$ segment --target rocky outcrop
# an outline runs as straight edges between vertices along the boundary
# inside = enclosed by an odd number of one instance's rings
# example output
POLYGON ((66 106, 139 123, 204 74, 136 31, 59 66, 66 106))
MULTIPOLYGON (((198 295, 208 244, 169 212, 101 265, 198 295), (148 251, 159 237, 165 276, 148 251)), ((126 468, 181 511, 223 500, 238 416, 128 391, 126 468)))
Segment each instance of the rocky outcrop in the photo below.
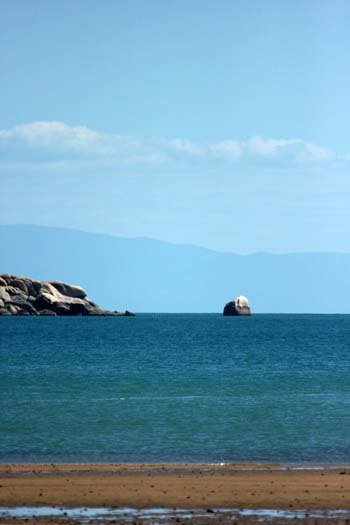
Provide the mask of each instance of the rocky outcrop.
POLYGON ((223 311, 223 316, 247 316, 251 315, 251 311, 249 305, 248 299, 244 296, 241 295, 236 297, 236 298, 226 304, 223 311))
POLYGON ((79 286, 69 284, 59 281, 40 281, 33 279, 6 274, 0 275, 0 315, 21 315, 64 316, 133 316, 134 314, 128 311, 124 312, 111 311, 102 309, 95 303, 88 298, 84 289, 79 286))

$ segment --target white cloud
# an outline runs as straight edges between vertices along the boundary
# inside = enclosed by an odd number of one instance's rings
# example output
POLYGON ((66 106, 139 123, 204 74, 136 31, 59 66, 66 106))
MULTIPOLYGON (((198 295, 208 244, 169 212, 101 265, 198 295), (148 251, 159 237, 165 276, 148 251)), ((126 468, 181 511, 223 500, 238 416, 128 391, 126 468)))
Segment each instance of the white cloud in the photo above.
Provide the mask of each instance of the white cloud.
POLYGON ((192 156, 201 156, 205 155, 205 148, 201 145, 195 143, 191 141, 182 139, 166 139, 155 142, 155 147, 157 144, 163 146, 170 151, 180 154, 184 154, 192 156))
POLYGON ((259 155, 267 157, 271 157, 279 155, 284 155, 295 158, 295 160, 304 161, 321 161, 330 160, 334 157, 330 150, 318 146, 310 142, 304 141, 300 139, 264 139, 258 136, 254 136, 248 142, 248 147, 253 155, 259 155))
POLYGON ((0 139, 8 143, 12 140, 19 145, 34 147, 54 147, 80 150, 86 148, 99 142, 102 136, 86 127, 80 126, 68 126, 62 122, 54 121, 39 121, 26 124, 18 125, 9 130, 0 130, 0 139))
POLYGON ((248 141, 247 146, 251 153, 255 155, 269 156, 274 155, 281 151, 286 150, 292 146, 294 146, 303 142, 291 139, 288 140, 284 139, 264 139, 258 136, 254 136, 248 141))
POLYGON ((325 161, 334 160, 335 156, 329 149, 320 147, 311 143, 307 142, 303 144, 305 147, 303 152, 301 152, 299 156, 300 160, 311 161, 316 160, 321 161, 325 161))
POLYGON ((225 141, 214 143, 209 146, 209 152, 216 157, 235 160, 240 158, 244 152, 244 143, 234 140, 225 140, 225 141))
POLYGON ((301 139, 277 139, 255 136, 247 140, 228 139, 219 142, 201 143, 179 138, 167 139, 148 139, 98 132, 84 126, 73 126, 57 121, 39 121, 26 124, 21 124, 9 129, 0 130, 0 152, 5 162, 28 160, 37 162, 58 161, 71 158, 94 158, 98 161, 108 160, 119 165, 156 165, 181 162, 233 162, 255 159, 271 162, 277 159, 300 163, 309 162, 326 162, 337 158, 330 150, 301 139))

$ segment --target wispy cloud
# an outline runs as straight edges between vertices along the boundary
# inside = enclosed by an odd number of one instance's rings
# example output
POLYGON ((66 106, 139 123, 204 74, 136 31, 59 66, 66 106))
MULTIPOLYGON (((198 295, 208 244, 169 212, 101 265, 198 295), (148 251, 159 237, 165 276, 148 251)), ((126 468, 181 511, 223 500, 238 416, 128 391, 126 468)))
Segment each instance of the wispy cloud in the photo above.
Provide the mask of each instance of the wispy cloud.
POLYGON ((202 143, 179 138, 165 139, 149 139, 99 132, 84 126, 69 125, 58 121, 39 121, 26 124, 21 124, 9 129, 0 130, 0 152, 3 162, 33 161, 38 162, 58 161, 73 158, 94 158, 98 161, 108 160, 123 165, 159 165, 192 162, 214 162, 221 161, 231 163, 253 159, 272 162, 277 160, 301 163, 309 162, 320 163, 328 162, 337 158, 335 154, 328 149, 301 139, 278 139, 255 136, 245 140, 228 139, 222 141, 202 143))
POLYGON ((329 149, 321 147, 315 144, 299 139, 264 139, 257 136, 251 138, 247 143, 247 147, 253 155, 259 155, 265 157, 272 157, 280 155, 284 155, 299 161, 326 161, 334 159, 334 154, 329 149))

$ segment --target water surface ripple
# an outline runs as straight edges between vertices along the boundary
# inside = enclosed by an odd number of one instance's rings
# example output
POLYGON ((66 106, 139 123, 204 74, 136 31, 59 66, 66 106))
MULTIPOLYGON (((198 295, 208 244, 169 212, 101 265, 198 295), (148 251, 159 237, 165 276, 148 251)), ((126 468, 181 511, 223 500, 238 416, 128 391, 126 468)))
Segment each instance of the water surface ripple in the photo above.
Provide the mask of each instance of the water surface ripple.
POLYGON ((0 318, 0 461, 71 461, 160 462, 263 461, 337 463, 350 462, 350 315, 255 315, 249 318, 224 318, 219 314, 139 315, 134 318, 0 318))

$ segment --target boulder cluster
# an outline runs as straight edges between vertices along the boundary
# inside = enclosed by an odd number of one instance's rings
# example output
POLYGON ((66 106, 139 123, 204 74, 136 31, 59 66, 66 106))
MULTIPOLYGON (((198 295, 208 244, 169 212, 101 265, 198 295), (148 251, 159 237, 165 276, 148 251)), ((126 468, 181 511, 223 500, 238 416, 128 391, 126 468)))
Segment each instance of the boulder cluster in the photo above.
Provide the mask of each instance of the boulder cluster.
POLYGON ((249 305, 249 301, 245 296, 241 295, 228 302, 225 306, 223 312, 223 316, 247 316, 251 315, 251 311, 249 305))
POLYGON ((89 299, 84 289, 79 286, 67 284, 60 281, 40 281, 29 278, 6 274, 0 274, 0 315, 65 316, 122 316, 135 315, 130 312, 121 312, 105 310, 101 309, 98 305, 89 299))

